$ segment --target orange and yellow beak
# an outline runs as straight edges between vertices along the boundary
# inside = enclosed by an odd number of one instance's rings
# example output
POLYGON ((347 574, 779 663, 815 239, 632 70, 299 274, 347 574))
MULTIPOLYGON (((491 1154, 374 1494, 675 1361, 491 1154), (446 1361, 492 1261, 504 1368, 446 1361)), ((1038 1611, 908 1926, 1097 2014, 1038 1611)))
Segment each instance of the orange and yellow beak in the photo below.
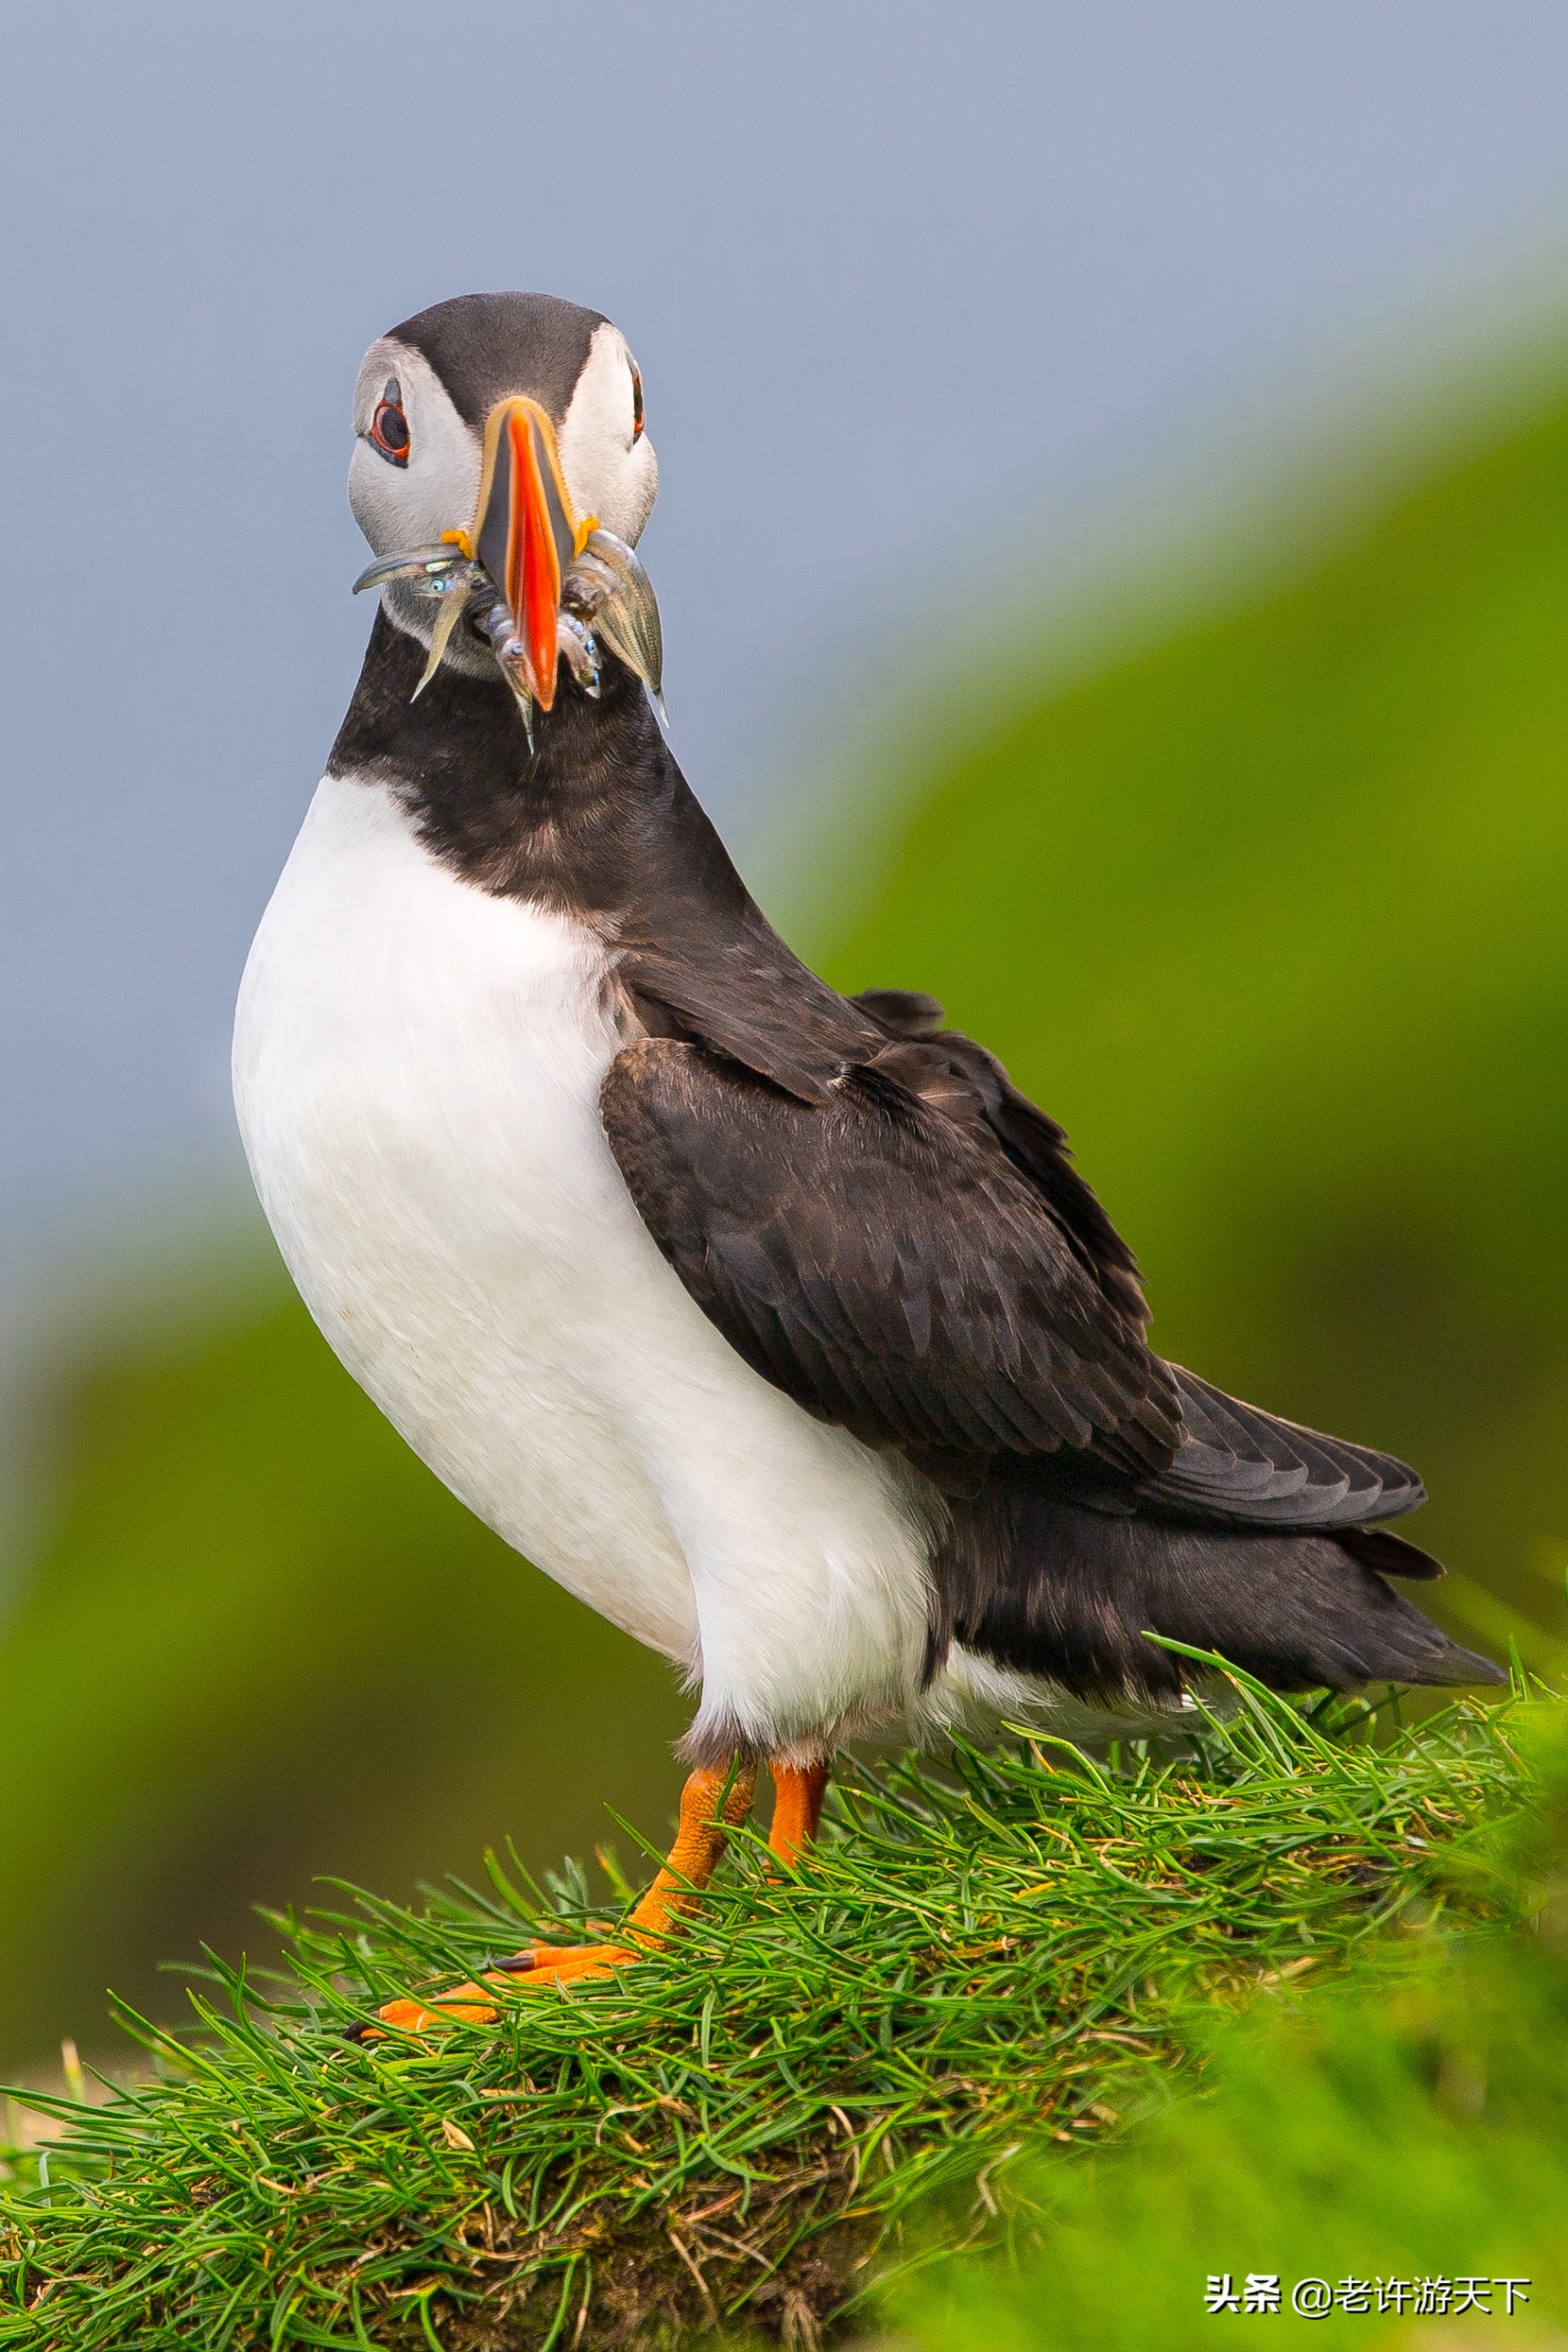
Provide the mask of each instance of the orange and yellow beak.
POLYGON ((543 710, 550 710, 556 695, 559 619, 562 575, 595 526, 594 517, 577 519, 562 476, 552 422, 538 402, 516 395, 498 404, 487 420, 479 497, 472 536, 473 551, 510 609, 524 654, 528 689, 543 710))

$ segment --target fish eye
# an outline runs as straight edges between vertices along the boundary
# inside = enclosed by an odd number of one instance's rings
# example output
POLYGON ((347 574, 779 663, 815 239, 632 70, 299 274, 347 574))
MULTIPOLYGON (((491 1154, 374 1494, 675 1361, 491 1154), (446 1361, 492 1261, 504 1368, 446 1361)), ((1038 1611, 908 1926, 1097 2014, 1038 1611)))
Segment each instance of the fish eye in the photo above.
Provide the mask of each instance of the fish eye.
POLYGON ((375 409, 369 434, 371 442, 385 458, 396 465, 405 466, 408 461, 411 436, 401 400, 401 388, 396 378, 388 380, 382 397, 375 409))
POLYGON ((645 428, 644 399, 641 373, 633 362, 631 367, 632 388, 632 406, 633 420, 632 440, 633 443, 642 437, 645 428))

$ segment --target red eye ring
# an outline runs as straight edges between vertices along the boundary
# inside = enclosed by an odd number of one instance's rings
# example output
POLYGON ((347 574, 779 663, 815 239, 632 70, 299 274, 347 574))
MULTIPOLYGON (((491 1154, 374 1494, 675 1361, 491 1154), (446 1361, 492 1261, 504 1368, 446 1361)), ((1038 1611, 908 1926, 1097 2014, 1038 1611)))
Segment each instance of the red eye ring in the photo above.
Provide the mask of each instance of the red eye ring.
POLYGON ((397 466, 407 466, 411 439, 407 421, 402 406, 399 386, 394 381, 388 383, 385 396, 377 403, 368 437, 381 454, 397 466))

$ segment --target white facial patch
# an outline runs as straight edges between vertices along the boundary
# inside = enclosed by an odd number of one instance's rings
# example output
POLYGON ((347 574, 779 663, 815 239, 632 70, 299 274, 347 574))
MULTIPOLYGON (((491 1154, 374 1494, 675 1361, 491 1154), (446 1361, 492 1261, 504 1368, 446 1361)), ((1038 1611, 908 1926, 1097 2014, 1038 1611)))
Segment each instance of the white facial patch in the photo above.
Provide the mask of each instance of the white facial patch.
POLYGON ((481 453, 477 439, 463 423, 442 385, 422 355, 388 336, 371 346, 361 368, 354 399, 355 445, 349 473, 350 509, 377 556, 439 542, 447 530, 471 527, 478 496, 481 453), (391 379, 397 383, 410 436, 407 464, 394 465, 366 439, 376 408, 391 379))
POLYGON ((558 433, 558 450, 567 487, 579 516, 593 514, 607 530, 634 545, 652 510, 658 489, 658 463, 648 438, 634 435, 633 364, 621 332, 607 321, 595 329, 585 364, 558 433))
MULTIPOLYGON (((387 336, 371 345, 361 367, 354 397, 355 443, 349 469, 349 500, 355 520, 378 557, 439 543, 449 529, 471 527, 477 503, 482 458, 481 442, 462 420, 424 355, 387 336), (367 438, 377 406, 394 380, 410 434, 407 463, 400 466, 385 458, 367 438)), ((400 629, 429 648, 438 608, 402 582, 389 583, 382 592, 383 608, 400 629)), ((445 661, 465 675, 488 678, 494 674, 492 655, 459 630, 447 649, 445 661)))

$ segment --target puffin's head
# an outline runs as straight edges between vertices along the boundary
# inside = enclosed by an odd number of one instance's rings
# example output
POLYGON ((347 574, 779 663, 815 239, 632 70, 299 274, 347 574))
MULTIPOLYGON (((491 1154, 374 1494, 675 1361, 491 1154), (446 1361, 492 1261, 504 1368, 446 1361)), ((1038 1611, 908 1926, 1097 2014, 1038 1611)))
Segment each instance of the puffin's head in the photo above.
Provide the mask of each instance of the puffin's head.
POLYGON ((553 707, 561 656, 581 691, 597 695, 601 644, 635 669, 658 698, 662 656, 657 604, 633 548, 657 497, 658 465, 644 428, 641 377, 622 335, 601 314, 540 294, 462 296, 426 309, 373 342, 358 372, 350 506, 377 557, 355 586, 381 588, 389 618, 429 649, 420 692, 442 664, 491 676, 499 663, 532 731, 533 706, 553 707))

